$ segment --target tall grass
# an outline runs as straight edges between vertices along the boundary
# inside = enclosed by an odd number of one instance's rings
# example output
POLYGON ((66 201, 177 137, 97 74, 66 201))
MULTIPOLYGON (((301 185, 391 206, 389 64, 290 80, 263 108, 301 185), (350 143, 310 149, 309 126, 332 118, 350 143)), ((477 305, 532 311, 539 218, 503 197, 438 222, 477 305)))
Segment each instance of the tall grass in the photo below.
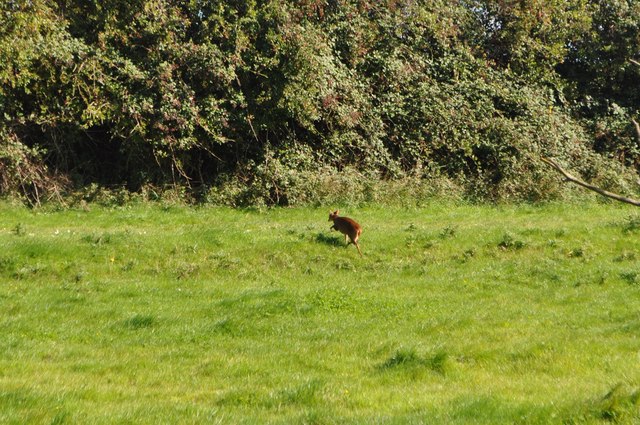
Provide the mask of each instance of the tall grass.
POLYGON ((637 214, 628 207, 597 204, 495 207, 435 204, 416 209, 372 207, 343 211, 363 224, 361 243, 364 259, 336 233, 330 233, 326 208, 247 210, 139 205, 112 209, 92 207, 88 210, 34 211, 4 204, 0 208, 0 423, 333 423, 574 424, 637 423, 640 419, 640 370, 638 364, 640 321, 640 280, 637 214))

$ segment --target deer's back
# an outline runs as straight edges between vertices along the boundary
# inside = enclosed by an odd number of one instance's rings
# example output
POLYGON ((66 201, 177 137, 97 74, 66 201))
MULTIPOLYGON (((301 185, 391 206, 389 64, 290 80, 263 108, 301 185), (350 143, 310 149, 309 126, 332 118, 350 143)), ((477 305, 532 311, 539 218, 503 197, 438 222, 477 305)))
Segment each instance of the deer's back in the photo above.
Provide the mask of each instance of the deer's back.
POLYGON ((336 217, 334 220, 334 225, 336 229, 343 233, 351 235, 356 235, 361 233, 362 229, 360 225, 354 220, 350 218, 346 217, 336 217))

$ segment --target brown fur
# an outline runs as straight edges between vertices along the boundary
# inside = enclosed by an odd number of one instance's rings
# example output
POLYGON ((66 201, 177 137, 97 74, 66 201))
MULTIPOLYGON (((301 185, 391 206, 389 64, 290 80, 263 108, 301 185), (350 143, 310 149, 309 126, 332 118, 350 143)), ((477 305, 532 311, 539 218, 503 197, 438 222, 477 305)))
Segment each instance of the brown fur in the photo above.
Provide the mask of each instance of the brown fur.
POLYGON ((338 215, 339 211, 337 209, 334 213, 329 212, 329 221, 333 221, 333 225, 329 228, 339 231, 345 235, 345 244, 353 243, 356 247, 361 257, 362 253, 358 244, 358 240, 362 231, 362 227, 354 220, 350 218, 346 217, 339 217, 338 215))

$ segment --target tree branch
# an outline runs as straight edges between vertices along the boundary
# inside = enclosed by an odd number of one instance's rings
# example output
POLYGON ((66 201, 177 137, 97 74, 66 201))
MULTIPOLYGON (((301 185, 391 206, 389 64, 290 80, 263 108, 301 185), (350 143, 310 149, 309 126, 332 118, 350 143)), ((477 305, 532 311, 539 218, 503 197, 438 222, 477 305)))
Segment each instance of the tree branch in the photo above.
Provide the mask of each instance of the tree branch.
POLYGON ((611 198, 621 202, 631 204, 635 206, 640 206, 640 201, 622 196, 602 189, 598 187, 585 182, 577 178, 570 174, 561 167, 558 163, 553 160, 548 158, 542 157, 542 161, 549 165, 565 177, 566 180, 593 191, 603 196, 611 198))
POLYGON ((631 120, 633 123, 635 127, 636 133, 638 140, 639 143, 640 141, 640 125, 636 120, 632 118, 631 120))

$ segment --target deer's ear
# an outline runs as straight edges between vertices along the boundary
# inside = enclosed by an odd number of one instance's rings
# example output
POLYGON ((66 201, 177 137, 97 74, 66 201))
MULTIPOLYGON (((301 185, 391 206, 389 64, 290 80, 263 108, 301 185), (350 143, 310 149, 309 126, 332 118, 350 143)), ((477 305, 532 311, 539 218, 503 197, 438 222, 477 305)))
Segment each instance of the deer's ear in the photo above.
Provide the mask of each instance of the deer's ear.
POLYGON ((336 215, 338 215, 339 211, 340 210, 337 210, 333 213, 336 215))

